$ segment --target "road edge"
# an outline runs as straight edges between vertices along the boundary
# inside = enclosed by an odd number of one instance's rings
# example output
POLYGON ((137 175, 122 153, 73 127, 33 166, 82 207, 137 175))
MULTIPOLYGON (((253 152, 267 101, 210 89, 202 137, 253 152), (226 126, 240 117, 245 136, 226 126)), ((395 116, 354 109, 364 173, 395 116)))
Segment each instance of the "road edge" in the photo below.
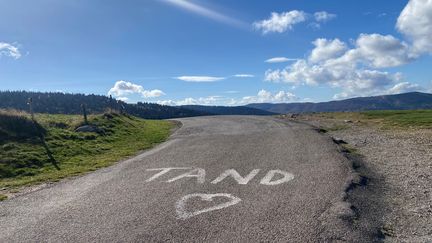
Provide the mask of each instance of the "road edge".
POLYGON ((182 128, 183 124, 180 120, 167 120, 173 123, 173 128, 171 128, 170 133, 166 140, 161 143, 159 143, 154 146, 150 148, 138 151, 134 154, 117 161, 110 165, 105 167, 102 167, 96 170, 90 171, 84 173, 63 178, 57 181, 53 181, 43 182, 39 184, 25 186, 11 190, 7 190, 0 189, 0 194, 7 196, 8 197, 0 202, 5 201, 11 200, 15 198, 55 186, 55 185, 78 179, 96 173, 106 170, 109 170, 125 162, 133 160, 135 158, 140 157, 154 150, 157 151, 162 148, 172 143, 174 134, 180 129, 182 128))
POLYGON ((339 152, 348 162, 347 166, 349 170, 340 200, 334 203, 321 215, 320 219, 324 227, 324 231, 320 240, 327 241, 368 242, 383 242, 385 238, 385 234, 381 233, 383 224, 382 219, 383 213, 381 209, 386 206, 381 204, 373 205, 376 202, 369 202, 370 196, 377 197, 378 192, 376 192, 370 182, 374 178, 380 177, 369 169, 363 159, 363 156, 351 148, 349 144, 342 140, 329 135, 322 128, 306 122, 289 120, 295 122, 309 126, 318 133, 331 139, 339 152), (334 222, 340 222, 335 225, 334 222))

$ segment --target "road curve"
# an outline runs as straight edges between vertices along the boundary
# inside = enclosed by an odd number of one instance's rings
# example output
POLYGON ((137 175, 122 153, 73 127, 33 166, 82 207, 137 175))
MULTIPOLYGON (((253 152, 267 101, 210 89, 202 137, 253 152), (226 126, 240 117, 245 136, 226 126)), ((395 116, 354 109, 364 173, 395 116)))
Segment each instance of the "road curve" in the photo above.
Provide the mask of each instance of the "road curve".
POLYGON ((314 131, 306 125, 285 122, 271 117, 241 116, 217 116, 180 119, 183 125, 167 142, 138 156, 115 165, 75 179, 63 181, 52 186, 5 201, 0 203, 0 242, 86 242, 90 241, 119 242, 129 241, 152 242, 170 241, 175 242, 269 242, 304 242, 325 241, 331 239, 332 227, 338 227, 337 222, 331 222, 331 212, 340 202, 350 170, 346 159, 338 153, 330 139, 314 131))

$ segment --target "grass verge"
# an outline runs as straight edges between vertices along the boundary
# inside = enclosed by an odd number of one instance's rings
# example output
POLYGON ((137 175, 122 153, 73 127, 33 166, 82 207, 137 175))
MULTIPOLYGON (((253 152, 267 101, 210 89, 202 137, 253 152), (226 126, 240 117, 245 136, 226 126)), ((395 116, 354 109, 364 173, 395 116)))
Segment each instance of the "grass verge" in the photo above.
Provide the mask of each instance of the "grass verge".
POLYGON ((316 114, 323 117, 328 118, 343 120, 350 120, 363 122, 372 124, 377 125, 385 129, 400 128, 432 128, 432 110, 386 110, 382 111, 376 111, 354 112, 344 112, 322 113, 316 114))
POLYGON ((97 127, 100 132, 76 132, 75 129, 83 124, 81 117, 76 115, 59 115, 37 114, 36 119, 39 133, 35 134, 31 121, 28 114, 2 111, 0 115, 0 188, 11 190, 18 187, 52 181, 57 181, 65 177, 77 175, 111 165, 115 162, 135 154, 141 150, 148 149, 167 139, 173 126, 172 122, 157 120, 144 120, 139 118, 111 113, 100 115, 89 115, 89 123, 97 127), (15 128, 16 121, 22 121, 15 128))

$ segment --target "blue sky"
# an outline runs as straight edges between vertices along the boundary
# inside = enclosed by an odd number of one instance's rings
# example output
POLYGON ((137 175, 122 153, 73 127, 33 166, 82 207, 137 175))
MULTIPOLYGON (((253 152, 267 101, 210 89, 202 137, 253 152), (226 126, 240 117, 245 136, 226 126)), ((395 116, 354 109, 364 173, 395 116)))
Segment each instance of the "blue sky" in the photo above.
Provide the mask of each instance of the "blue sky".
POLYGON ((109 94, 129 102, 145 101, 171 105, 192 104, 225 105, 239 105, 255 102, 289 102, 324 101, 351 97, 397 93, 417 90, 427 92, 432 91, 432 43, 432 0, 388 1, 364 0, 291 0, 287 1, 273 0, 260 1, 242 0, 237 1, 135 0, 118 1, 110 0, 1 0, 0 8, 0 90, 59 91, 77 93, 109 94))

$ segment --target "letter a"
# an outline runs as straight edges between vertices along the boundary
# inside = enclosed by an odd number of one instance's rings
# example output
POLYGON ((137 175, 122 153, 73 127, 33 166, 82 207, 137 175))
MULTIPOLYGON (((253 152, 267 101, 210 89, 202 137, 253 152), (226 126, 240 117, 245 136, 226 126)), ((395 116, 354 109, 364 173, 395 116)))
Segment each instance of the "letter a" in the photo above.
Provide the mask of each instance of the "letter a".
POLYGON ((196 177, 197 178, 197 182, 202 184, 203 183, 205 182, 205 176, 206 174, 205 170, 200 168, 196 168, 186 173, 180 175, 167 181, 168 182, 170 183, 171 182, 184 178, 196 177), (194 174, 195 173, 197 174, 194 174))
POLYGON ((226 178, 226 177, 230 176, 239 184, 245 185, 259 173, 260 169, 255 169, 250 172, 246 177, 242 177, 237 171, 233 169, 229 169, 224 172, 218 177, 211 182, 212 184, 216 184, 220 182, 226 178))
POLYGON ((290 173, 280 170, 270 170, 261 181, 260 184, 267 185, 276 185, 284 183, 294 179, 294 175, 290 173), (282 178, 272 181, 272 180, 275 175, 275 174, 279 174, 283 176, 282 178))

